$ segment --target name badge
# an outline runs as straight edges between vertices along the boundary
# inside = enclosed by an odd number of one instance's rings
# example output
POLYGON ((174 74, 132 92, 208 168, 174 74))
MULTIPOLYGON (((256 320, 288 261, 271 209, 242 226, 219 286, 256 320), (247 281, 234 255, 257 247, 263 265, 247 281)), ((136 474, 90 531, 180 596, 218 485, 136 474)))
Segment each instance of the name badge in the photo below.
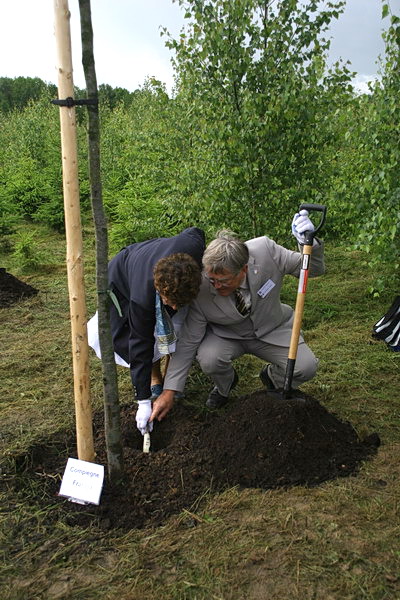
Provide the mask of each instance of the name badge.
POLYGON ((276 284, 270 279, 269 278, 262 286, 257 292, 257 293, 261 298, 265 298, 275 286, 276 284))

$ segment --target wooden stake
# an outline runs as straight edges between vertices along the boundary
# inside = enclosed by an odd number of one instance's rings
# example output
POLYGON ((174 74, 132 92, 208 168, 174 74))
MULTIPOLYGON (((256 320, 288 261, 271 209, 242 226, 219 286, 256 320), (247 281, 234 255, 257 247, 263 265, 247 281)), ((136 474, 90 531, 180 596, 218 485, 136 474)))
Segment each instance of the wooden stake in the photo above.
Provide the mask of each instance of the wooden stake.
MULTIPOLYGON (((93 445, 92 414, 90 402, 89 369, 87 333, 87 318, 83 266, 82 234, 80 212, 76 120, 75 106, 60 106, 60 118, 65 221, 66 231, 68 287, 70 305, 75 404, 78 458, 87 461, 94 461, 95 454, 93 445)), ((74 97, 70 26, 70 14, 67 0, 54 0, 56 47, 57 45, 58 91, 60 100, 74 97)))

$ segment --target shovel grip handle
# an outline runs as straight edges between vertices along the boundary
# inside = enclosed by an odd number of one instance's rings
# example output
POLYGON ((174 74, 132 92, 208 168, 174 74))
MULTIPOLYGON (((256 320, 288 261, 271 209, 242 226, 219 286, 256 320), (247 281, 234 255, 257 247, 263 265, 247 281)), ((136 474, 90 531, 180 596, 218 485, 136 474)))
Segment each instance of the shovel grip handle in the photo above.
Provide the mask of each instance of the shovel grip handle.
POLYGON ((322 212, 322 216, 320 221, 317 227, 316 226, 312 233, 312 237, 314 237, 316 233, 320 230, 325 222, 326 216, 327 207, 325 205, 306 203, 300 205, 299 211, 302 210, 306 210, 309 212, 315 211, 320 212, 322 212))

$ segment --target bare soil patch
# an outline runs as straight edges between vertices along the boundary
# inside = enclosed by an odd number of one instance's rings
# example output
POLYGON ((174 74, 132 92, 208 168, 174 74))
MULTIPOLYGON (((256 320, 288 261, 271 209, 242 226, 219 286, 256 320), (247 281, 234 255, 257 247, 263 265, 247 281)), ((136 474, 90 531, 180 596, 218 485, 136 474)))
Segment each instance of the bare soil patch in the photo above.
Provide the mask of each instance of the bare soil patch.
MULTIPOLYGON (((195 512, 205 495, 233 487, 269 489, 299 485, 314 486, 335 478, 355 475, 363 461, 375 454, 380 442, 376 432, 361 440, 350 423, 342 421, 314 399, 305 395, 303 402, 279 399, 261 390, 232 400, 222 411, 209 412, 181 399, 163 422, 156 423, 151 438, 151 451, 147 455, 142 452, 143 439, 136 427, 134 405, 121 406, 121 413, 125 467, 124 480, 118 485, 105 484, 99 506, 81 506, 59 497, 52 513, 53 520, 62 518, 71 525, 87 526, 94 522, 102 529, 129 529, 160 525, 169 517, 184 510, 195 512)), ((29 488, 31 500, 39 505, 54 505, 67 458, 76 455, 74 434, 67 434, 50 440, 15 459, 16 475, 8 477, 8 485, 19 493, 29 488), (33 488, 39 490, 36 498, 31 497, 33 488), (32 478, 37 483, 31 486, 32 478)), ((7 306, 37 291, 9 275, 2 269, 0 273, 1 306, 7 306)), ((107 465, 103 413, 94 415, 96 462, 107 465)))
POLYGON ((14 276, 8 273, 5 268, 0 268, 0 308, 4 308, 8 307, 22 299, 37 294, 38 290, 27 284, 21 281, 14 276))
MULTIPOLYGON (((267 489, 299 485, 314 486, 327 480, 356 474, 362 461, 372 456, 379 445, 379 437, 375 432, 361 441, 350 423, 343 422, 312 398, 306 397, 304 403, 269 396, 263 389, 234 400, 220 413, 199 411, 181 401, 164 421, 157 423, 151 436, 151 451, 147 455, 142 450, 143 439, 135 426, 135 406, 122 406, 121 411, 125 465, 125 476, 121 484, 114 486, 105 483, 99 506, 81 506, 59 497, 60 509, 69 525, 87 526, 94 522, 103 529, 129 529, 160 525, 169 517, 184 510, 195 512, 201 499, 208 493, 216 493, 233 486, 267 489)), ((25 486, 31 476, 47 482, 40 492, 42 504, 45 497, 52 503, 58 492, 67 457, 73 455, 74 438, 63 441, 64 450, 55 439, 50 445, 35 448, 30 458, 20 457, 19 468, 25 486)), ((94 420, 95 444, 98 463, 107 465, 103 414, 96 414, 94 420)))

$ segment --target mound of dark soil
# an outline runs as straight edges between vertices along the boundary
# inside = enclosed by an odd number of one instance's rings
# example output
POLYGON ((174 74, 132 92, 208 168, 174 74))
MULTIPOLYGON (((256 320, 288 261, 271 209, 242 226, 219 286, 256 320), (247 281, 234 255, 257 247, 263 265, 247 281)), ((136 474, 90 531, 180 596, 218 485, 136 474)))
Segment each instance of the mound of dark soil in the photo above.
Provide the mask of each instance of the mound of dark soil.
MULTIPOLYGON (((68 511, 67 520, 72 524, 86 525, 94 519, 103 528, 120 528, 127 529, 160 524, 168 517, 185 509, 195 511, 199 500, 207 492, 216 492, 234 486, 268 489, 298 485, 314 486, 326 480, 356 474, 361 461, 374 454, 379 443, 379 438, 375 433, 361 441, 350 423, 342 422, 312 398, 306 397, 303 403, 268 396, 264 390, 234 400, 223 412, 201 413, 179 403, 164 421, 156 423, 151 438, 151 450, 149 454, 142 453, 143 438, 136 429, 134 406, 124 406, 121 413, 123 431, 126 475, 122 484, 114 487, 105 484, 99 506, 84 507, 60 499, 64 510, 68 511)), ((95 415, 95 447, 98 455, 95 462, 107 465, 102 415, 95 415)), ((55 467, 47 453, 40 466, 47 472, 55 467)), ((36 463, 34 471, 40 470, 36 463)))
POLYGON ((7 273, 5 268, 0 268, 0 308, 6 308, 25 297, 29 297, 38 293, 38 290, 27 284, 19 280, 11 274, 7 273))

